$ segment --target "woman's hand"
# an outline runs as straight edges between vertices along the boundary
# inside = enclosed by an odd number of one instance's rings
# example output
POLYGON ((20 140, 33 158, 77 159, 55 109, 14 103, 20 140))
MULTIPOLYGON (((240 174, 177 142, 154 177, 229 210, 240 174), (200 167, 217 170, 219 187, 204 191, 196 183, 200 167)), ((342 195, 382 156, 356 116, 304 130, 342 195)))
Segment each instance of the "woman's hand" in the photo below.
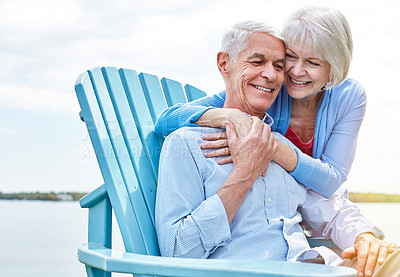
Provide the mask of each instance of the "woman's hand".
POLYGON ((219 128, 223 128, 226 121, 231 121, 234 125, 239 138, 246 136, 249 132, 251 128, 252 122, 251 118, 239 110, 230 108, 217 108, 211 109, 206 111, 195 123, 200 126, 214 127, 219 128))
POLYGON ((352 258, 357 257, 357 268, 358 276, 365 276, 370 277, 373 273, 377 264, 382 265, 386 259, 388 254, 394 253, 397 249, 397 245, 394 243, 388 243, 382 240, 376 238, 373 234, 369 233, 363 233, 357 237, 355 245, 351 247, 344 250, 342 254, 343 258, 348 259, 352 258))
POLYGON ((218 160, 217 163, 221 165, 224 164, 230 163, 232 162, 232 158, 230 155, 230 150, 228 144, 227 136, 226 132, 222 132, 218 133, 215 133, 205 134, 201 137, 206 141, 200 144, 201 149, 217 149, 212 151, 206 152, 205 156, 208 158, 217 157, 228 156, 218 160))
MULTIPOLYGON (((224 122, 229 121, 234 125, 236 131, 239 138, 242 138, 248 134, 251 128, 252 124, 251 118, 240 111, 235 109, 222 108, 224 109, 215 109, 209 110, 200 117, 196 124, 204 126, 204 125, 214 127, 223 127, 224 122)), ((208 158, 214 157, 218 157, 227 156, 216 161, 221 165, 233 162, 231 158, 227 140, 227 136, 225 132, 218 133, 204 134, 202 138, 206 141, 200 145, 201 149, 215 149, 217 150, 210 151, 205 154, 208 158)))

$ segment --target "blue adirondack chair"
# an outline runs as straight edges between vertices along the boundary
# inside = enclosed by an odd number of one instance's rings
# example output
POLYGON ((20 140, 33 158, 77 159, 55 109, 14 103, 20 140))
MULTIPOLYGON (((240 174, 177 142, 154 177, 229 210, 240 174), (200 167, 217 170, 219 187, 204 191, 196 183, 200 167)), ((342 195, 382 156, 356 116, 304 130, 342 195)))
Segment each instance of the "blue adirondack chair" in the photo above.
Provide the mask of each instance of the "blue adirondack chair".
POLYGON ((153 128, 156 118, 164 108, 179 102, 184 102, 196 99, 205 95, 205 93, 189 85, 185 85, 185 93, 180 83, 163 77, 160 82, 157 76, 142 73, 138 75, 135 70, 108 68, 94 68, 80 75, 76 83, 75 88, 81 108, 81 118, 86 124, 104 180, 103 184, 80 200, 81 206, 89 209, 88 243, 79 247, 78 252, 79 261, 85 264, 88 277, 111 276, 111 272, 130 273, 137 275, 180 276, 334 276, 356 276, 356 271, 342 267, 334 267, 312 264, 265 261, 251 261, 207 260, 160 257, 154 226, 154 209, 159 155, 163 140, 154 133, 153 128), (112 250, 111 243, 112 211, 114 211, 126 251, 112 250))

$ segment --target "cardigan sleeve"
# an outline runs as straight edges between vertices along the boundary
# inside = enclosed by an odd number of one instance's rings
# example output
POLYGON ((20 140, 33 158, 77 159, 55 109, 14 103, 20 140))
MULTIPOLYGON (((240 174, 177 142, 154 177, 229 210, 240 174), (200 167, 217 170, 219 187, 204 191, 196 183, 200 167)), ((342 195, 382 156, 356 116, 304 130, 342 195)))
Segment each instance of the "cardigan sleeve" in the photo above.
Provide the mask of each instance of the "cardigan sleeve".
POLYGON ((335 195, 330 198, 325 198, 310 190, 308 190, 305 202, 300 206, 299 210, 302 215, 304 220, 312 227, 317 230, 321 231, 323 236, 332 240, 339 248, 343 250, 354 245, 357 236, 362 233, 369 232, 373 233, 377 238, 381 239, 385 238, 383 232, 363 215, 355 204, 345 198, 335 195))
POLYGON ((219 108, 223 107, 225 100, 225 91, 211 96, 207 96, 185 104, 179 103, 167 108, 161 113, 156 122, 154 128, 155 132, 161 135, 166 136, 178 129, 185 126, 199 126, 194 123, 200 118, 203 113, 212 108, 219 108))
POLYGON ((316 122, 316 129, 319 123, 318 145, 313 146, 318 148, 314 152, 314 159, 298 150, 296 151, 298 156, 298 163, 294 171, 290 173, 297 181, 326 197, 331 197, 346 180, 354 159, 357 144, 357 140, 360 127, 365 114, 367 100, 364 88, 357 82, 353 80, 347 80, 341 87, 335 88, 341 91, 333 90, 327 104, 325 110, 327 112, 322 114, 319 120, 325 123, 316 122))
MULTIPOLYGON (((295 170, 290 173, 298 182, 326 197, 331 197, 346 180, 354 159, 358 134, 366 110, 366 96, 364 88, 355 80, 349 79, 331 89, 330 94, 325 100, 326 101, 319 110, 320 114, 315 127, 319 129, 314 140, 314 157, 310 157, 297 149, 298 162, 295 170)), ((223 107, 225 99, 225 91, 215 95, 205 97, 189 103, 175 105, 164 110, 156 122, 155 131, 160 134, 165 136, 177 129, 184 126, 196 126, 195 121, 207 110, 214 107, 223 107)), ((285 135, 290 119, 291 100, 286 91, 281 91, 276 100, 267 112, 272 116, 275 122, 271 129, 285 135)))

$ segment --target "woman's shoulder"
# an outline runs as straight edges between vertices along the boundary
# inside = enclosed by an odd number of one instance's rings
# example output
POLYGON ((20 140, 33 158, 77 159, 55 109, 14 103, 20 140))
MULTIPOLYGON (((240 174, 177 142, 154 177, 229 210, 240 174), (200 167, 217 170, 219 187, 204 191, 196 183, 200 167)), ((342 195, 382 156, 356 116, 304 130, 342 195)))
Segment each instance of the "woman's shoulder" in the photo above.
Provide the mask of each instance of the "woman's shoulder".
POLYGON ((366 97, 365 89, 364 88, 361 84, 361 83, 354 79, 350 78, 346 78, 344 81, 337 85, 331 88, 333 97, 340 97, 353 98, 366 97))
POLYGON ((344 114, 349 111, 354 110, 358 107, 363 107, 364 111, 367 101, 365 90, 361 84, 356 80, 348 78, 341 83, 333 87, 328 91, 329 95, 324 102, 328 105, 334 110, 335 110, 335 114, 344 114))

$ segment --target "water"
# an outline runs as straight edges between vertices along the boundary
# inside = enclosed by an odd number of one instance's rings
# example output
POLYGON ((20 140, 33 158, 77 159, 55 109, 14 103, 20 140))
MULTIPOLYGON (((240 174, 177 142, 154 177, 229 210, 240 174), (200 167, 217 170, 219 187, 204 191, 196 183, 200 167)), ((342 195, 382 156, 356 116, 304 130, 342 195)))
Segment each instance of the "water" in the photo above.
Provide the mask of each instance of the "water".
POLYGON ((55 202, 33 201, 0 201, 0 277, 29 276, 40 276, 44 277, 57 276, 63 277, 78 276, 85 276, 85 267, 77 261, 77 246, 86 241, 87 241, 87 211, 80 208, 78 202, 55 202))
MULTIPOLYGON (((7 277, 23 276, 28 277, 32 276, 49 277, 86 276, 84 267, 77 259, 77 247, 87 241, 87 210, 80 208, 78 202, 54 202, 32 201, 2 201, 0 203, 0 277, 7 277)), ((400 203, 360 203, 359 207, 372 221, 385 231, 388 241, 395 241, 400 243, 400 225, 398 213, 400 212, 400 203)), ((117 228, 112 228, 115 235, 113 242, 117 249, 123 249, 122 243, 117 228)))

